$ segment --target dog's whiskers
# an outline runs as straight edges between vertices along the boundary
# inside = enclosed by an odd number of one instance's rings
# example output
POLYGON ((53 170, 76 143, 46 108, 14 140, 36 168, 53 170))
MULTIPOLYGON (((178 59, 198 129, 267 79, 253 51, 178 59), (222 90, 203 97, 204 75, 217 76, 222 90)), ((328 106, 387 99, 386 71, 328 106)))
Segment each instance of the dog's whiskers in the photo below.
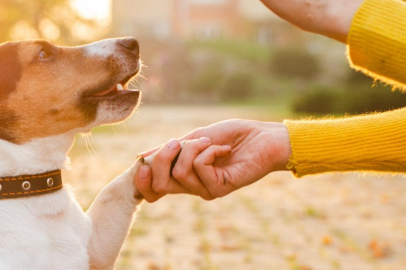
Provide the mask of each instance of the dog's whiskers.
POLYGON ((124 121, 122 124, 123 125, 126 132, 128 133, 128 129, 124 121))
POLYGON ((137 81, 138 77, 143 79, 148 80, 148 78, 146 78, 143 74, 139 74, 136 78, 137 82, 138 80, 137 81))
POLYGON ((93 151, 93 154, 98 155, 98 154, 92 145, 90 138, 91 139, 93 140, 92 134, 90 132, 88 133, 83 135, 83 137, 85 140, 86 147, 88 151, 89 155, 93 155, 92 154, 93 151))

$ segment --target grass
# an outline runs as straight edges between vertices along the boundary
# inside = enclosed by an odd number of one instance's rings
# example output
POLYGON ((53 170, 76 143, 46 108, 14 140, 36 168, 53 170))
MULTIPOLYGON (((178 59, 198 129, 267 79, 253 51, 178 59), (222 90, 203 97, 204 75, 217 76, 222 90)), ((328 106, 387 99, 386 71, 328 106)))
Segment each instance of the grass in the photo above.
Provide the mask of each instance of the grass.
POLYGON ((254 62, 262 64, 266 63, 270 57, 270 50, 266 47, 262 46, 258 44, 242 40, 232 40, 219 39, 215 40, 193 40, 188 43, 189 48, 194 49, 207 49, 219 52, 225 55, 235 58, 243 59, 254 62))

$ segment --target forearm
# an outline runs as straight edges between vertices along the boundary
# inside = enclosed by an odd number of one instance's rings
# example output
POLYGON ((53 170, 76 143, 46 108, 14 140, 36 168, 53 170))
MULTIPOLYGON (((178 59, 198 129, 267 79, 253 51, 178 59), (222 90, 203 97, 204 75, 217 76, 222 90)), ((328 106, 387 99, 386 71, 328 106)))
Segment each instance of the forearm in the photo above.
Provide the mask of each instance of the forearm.
POLYGON ((403 109, 384 113, 332 120, 306 121, 285 121, 289 132, 292 150, 292 156, 289 164, 290 168, 298 177, 310 174, 314 174, 326 172, 347 171, 367 171, 406 172, 406 145, 405 141, 406 127, 406 109, 403 109))
POLYGON ((276 14, 283 19, 306 31, 317 33, 337 40, 346 44, 347 37, 353 17, 363 0, 343 0, 339 1, 335 0, 312 0, 308 1, 298 0, 287 0, 283 1, 277 0, 261 0, 263 4, 276 14))

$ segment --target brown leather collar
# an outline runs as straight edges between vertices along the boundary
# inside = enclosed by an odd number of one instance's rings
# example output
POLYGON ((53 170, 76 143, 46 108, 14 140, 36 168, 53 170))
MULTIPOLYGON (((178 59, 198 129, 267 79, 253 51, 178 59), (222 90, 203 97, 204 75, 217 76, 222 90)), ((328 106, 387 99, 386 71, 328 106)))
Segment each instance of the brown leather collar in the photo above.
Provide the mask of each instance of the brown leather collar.
POLYGON ((31 175, 26 175, 6 177, 0 177, 0 199, 17 198, 32 196, 36 196, 53 192, 58 190, 63 187, 61 174, 61 170, 57 170, 51 171, 41 174, 31 175))

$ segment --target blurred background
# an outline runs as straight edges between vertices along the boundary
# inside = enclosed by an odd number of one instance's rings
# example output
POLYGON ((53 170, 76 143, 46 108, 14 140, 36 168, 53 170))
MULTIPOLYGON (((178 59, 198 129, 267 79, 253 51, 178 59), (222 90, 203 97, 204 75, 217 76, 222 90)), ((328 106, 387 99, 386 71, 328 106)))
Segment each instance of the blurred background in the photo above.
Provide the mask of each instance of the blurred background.
MULTIPOLYGON (((350 69, 347 62, 345 45, 314 34, 306 33, 281 20, 269 11, 257 0, 0 0, 0 42, 24 39, 42 38, 54 41, 57 45, 78 45, 109 37, 133 36, 139 39, 144 66, 142 74, 132 85, 143 91, 143 103, 138 113, 124 124, 93 129, 92 135, 78 136, 70 155, 73 169, 64 171, 65 182, 74 185, 77 198, 85 210, 102 187, 131 164, 138 153, 161 144, 173 137, 179 137, 195 128, 230 118, 240 118, 274 121, 292 118, 351 115, 398 108, 406 105, 405 95, 350 69)), ((402 270, 406 264, 406 201, 404 194, 406 182, 400 175, 332 174, 296 180, 288 171, 268 175, 264 180, 236 192, 224 198, 209 202, 186 195, 167 196, 155 204, 145 204, 117 262, 117 269, 176 270, 330 270, 402 270)))

